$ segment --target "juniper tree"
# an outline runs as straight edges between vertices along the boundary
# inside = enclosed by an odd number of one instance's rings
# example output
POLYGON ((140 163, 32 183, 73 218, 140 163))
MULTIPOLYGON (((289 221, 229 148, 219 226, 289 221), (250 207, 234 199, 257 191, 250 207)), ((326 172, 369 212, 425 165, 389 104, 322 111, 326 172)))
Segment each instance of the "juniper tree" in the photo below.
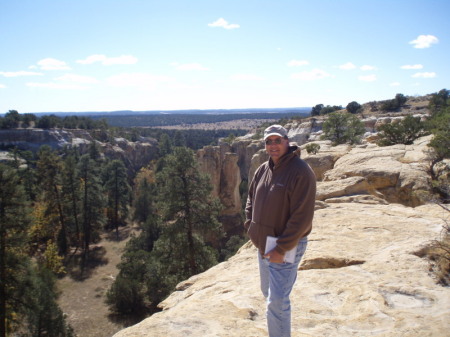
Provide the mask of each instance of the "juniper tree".
POLYGON ((347 113, 334 112, 330 114, 326 120, 323 125, 324 138, 332 141, 334 145, 342 144, 347 143, 353 144, 359 141, 361 136, 365 131, 363 123, 354 115, 347 113))

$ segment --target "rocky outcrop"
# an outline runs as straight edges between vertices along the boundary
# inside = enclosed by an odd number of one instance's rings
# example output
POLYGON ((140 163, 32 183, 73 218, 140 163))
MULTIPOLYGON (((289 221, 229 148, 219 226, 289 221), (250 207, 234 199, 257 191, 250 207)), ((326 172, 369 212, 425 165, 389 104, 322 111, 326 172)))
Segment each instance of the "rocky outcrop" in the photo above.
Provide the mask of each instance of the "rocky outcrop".
MULTIPOLYGON (((429 164, 431 160, 428 144, 432 137, 428 136, 416 140, 413 145, 398 145, 382 147, 369 143, 364 143, 358 146, 342 145, 332 147, 330 141, 316 141, 320 146, 320 151, 316 154, 308 154, 303 144, 301 156, 313 169, 319 182, 318 182, 317 200, 326 200, 331 198, 354 195, 371 195, 377 198, 381 198, 390 203, 399 203, 410 206, 416 206, 422 203, 419 192, 429 192, 431 184, 429 170, 429 164)), ((249 175, 251 177, 259 165, 267 160, 267 153, 262 149, 252 156, 249 175)))
POLYGON ((238 167, 239 154, 231 152, 231 147, 225 143, 218 146, 208 146, 196 152, 199 169, 202 173, 209 175, 212 187, 212 196, 220 199, 223 207, 220 220, 229 236, 238 233, 242 231, 241 205, 241 198, 239 192, 239 187, 242 180, 239 165, 238 167))
MULTIPOLYGON (((412 208, 397 204, 377 203, 374 199, 369 202, 345 201, 339 203, 321 202, 315 216, 312 233, 309 238, 309 247, 299 269, 298 278, 291 295, 293 312, 292 323, 293 336, 337 336, 341 337, 354 336, 406 336, 410 337, 435 336, 447 336, 449 329, 448 318, 450 314, 450 289, 436 284, 427 261, 419 257, 421 249, 439 236, 445 215, 439 206, 427 205, 412 208)), ((176 291, 160 304, 162 311, 133 326, 119 332, 113 337, 206 336, 236 337, 243 336, 266 336, 265 306, 264 299, 259 289, 259 277, 255 249, 248 243, 231 259, 216 266, 179 284, 176 291)))
POLYGON ((101 148, 101 152, 107 157, 113 159, 118 159, 122 160, 128 169, 132 172, 136 172, 143 167, 146 167, 151 161, 157 157, 158 151, 157 140, 150 138, 144 139, 135 142, 131 142, 123 138, 116 138, 113 144, 97 142, 101 148))
POLYGON ((88 131, 84 130, 44 129, 33 129, 20 129, 0 130, 0 147, 5 148, 12 148, 16 147, 22 150, 38 151, 41 146, 46 145, 54 149, 61 149, 65 147, 75 147, 79 149, 82 154, 87 152, 89 147, 92 142, 96 142, 102 154, 111 159, 121 159, 126 165, 131 172, 135 172, 146 165, 156 157, 158 149, 156 140, 151 138, 143 138, 135 143, 122 138, 117 138, 110 142, 101 142, 94 139, 88 131))
POLYGON ((78 130, 78 137, 73 133, 66 130, 54 129, 7 129, 3 130, 0 130, 0 147, 16 147, 23 150, 37 151, 41 145, 47 145, 55 149, 58 148, 62 148, 65 146, 71 146, 73 138, 82 138, 91 141, 93 140, 89 133, 83 130, 78 130))
POLYGON ((331 197, 358 194, 369 194, 385 200, 390 203, 399 203, 410 206, 416 206, 422 203, 419 191, 429 192, 431 184, 429 171, 429 164, 431 160, 428 144, 431 137, 427 136, 416 140, 413 145, 398 145, 383 147, 379 147, 373 144, 366 144, 352 148, 348 146, 332 147, 326 142, 321 143, 321 150, 317 155, 311 155, 303 150, 304 158, 316 173, 319 181, 317 200, 325 200, 331 197))

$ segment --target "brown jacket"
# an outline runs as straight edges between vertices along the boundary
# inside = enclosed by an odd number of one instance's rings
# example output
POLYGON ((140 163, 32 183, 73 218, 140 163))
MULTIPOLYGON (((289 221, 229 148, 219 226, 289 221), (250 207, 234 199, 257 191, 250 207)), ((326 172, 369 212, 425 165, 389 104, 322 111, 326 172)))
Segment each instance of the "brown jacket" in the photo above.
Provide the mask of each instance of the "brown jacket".
POLYGON ((301 238, 305 237, 311 232, 315 201, 316 187, 316 178, 311 168, 293 152, 298 148, 292 145, 286 154, 282 157, 275 166, 271 159, 260 166, 257 170, 250 185, 245 212, 246 218, 244 225, 253 244, 264 254, 267 235, 278 237, 276 250, 282 254, 296 246, 301 238))

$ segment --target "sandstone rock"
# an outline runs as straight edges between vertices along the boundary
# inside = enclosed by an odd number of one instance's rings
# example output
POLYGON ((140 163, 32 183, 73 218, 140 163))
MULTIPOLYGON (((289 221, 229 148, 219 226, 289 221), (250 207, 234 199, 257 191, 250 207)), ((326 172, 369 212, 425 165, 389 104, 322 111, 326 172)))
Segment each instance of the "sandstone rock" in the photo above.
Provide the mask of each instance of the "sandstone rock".
POLYGON ((196 155, 200 171, 210 176, 210 180, 213 188, 212 196, 219 198, 223 206, 220 219, 227 234, 232 235, 241 231, 241 209, 242 205, 239 190, 239 186, 242 180, 238 164, 239 154, 228 152, 232 148, 227 144, 222 144, 219 146, 207 146, 197 151, 196 155))
POLYGON ((210 176, 211 184, 213 188, 212 195, 214 197, 219 197, 220 188, 222 161, 219 148, 215 146, 207 146, 197 151, 197 162, 199 166, 200 171, 210 176))
POLYGON ((371 188, 366 178, 361 176, 356 176, 347 178, 334 181, 317 182, 317 187, 316 200, 326 200, 330 198, 333 198, 358 194, 370 194, 370 190, 371 188))
POLYGON ((224 156, 221 175, 223 178, 220 183, 220 190, 219 197, 223 204, 225 208, 222 214, 227 215, 233 215, 238 214, 241 210, 242 205, 241 200, 239 193, 239 187, 241 179, 239 172, 239 168, 237 164, 238 160, 238 154, 228 152, 224 156))
MULTIPOLYGON (((429 205, 412 208, 399 205, 370 204, 356 202, 332 204, 317 210, 308 249, 300 268, 296 284, 291 295, 293 315, 292 321, 293 337, 308 336, 359 336, 407 336, 411 337, 436 336, 447 336, 450 326, 450 288, 438 286, 429 271, 428 262, 417 256, 419 251, 432 240, 438 238, 446 214, 439 206, 429 205)), ((266 336, 265 303, 259 289, 259 279, 255 249, 247 243, 233 258, 179 284, 176 291, 160 304, 162 311, 133 326, 119 332, 113 337, 206 336, 236 337, 243 336, 266 336)))
POLYGON ((425 137, 417 140, 413 145, 396 145, 384 147, 379 147, 374 144, 366 144, 353 148, 346 154, 339 157, 334 164, 333 168, 323 173, 323 181, 336 181, 350 177, 364 177, 370 186, 367 192, 376 196, 381 196, 389 202, 401 203, 411 206, 416 206, 422 203, 418 197, 416 192, 421 191, 430 191, 430 187, 431 183, 428 171, 428 166, 431 159, 428 146, 429 137, 425 137))
POLYGON ((254 154, 258 152, 262 145, 261 141, 249 140, 243 141, 237 141, 233 142, 231 150, 232 152, 237 153, 238 157, 238 164, 240 171, 242 180, 247 180, 249 179, 248 175, 250 170, 251 164, 251 159, 254 154))
POLYGON ((258 167, 263 163, 269 159, 269 157, 264 148, 263 148, 253 155, 251 159, 251 163, 248 176, 249 177, 248 181, 250 185, 250 183, 258 167))

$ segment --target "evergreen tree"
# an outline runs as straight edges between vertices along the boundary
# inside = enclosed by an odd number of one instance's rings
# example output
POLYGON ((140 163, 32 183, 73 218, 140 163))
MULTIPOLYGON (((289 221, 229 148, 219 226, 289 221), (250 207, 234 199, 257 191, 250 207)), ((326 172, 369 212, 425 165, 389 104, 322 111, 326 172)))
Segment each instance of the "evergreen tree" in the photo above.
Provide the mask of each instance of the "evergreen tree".
POLYGON ((209 241, 219 240, 222 234, 220 224, 217 217, 221 208, 218 200, 210 198, 212 188, 208 177, 199 173, 192 149, 181 147, 176 147, 174 153, 166 157, 167 165, 157 176, 159 207, 164 223, 161 236, 155 247, 168 269, 166 273, 176 275, 177 282, 203 271, 217 263, 217 257, 210 244, 205 244, 209 241))
POLYGON ((67 225, 68 237, 70 240, 70 245, 74 246, 78 249, 82 246, 81 239, 80 217, 81 211, 81 188, 78 177, 76 152, 69 152, 63 162, 62 175, 62 191, 64 198, 64 204, 65 214, 67 214, 67 225))
POLYGON ((159 147, 158 145, 160 156, 163 157, 167 155, 172 153, 172 143, 167 133, 163 133, 160 138, 159 143, 159 147))
POLYGON ((83 155, 80 159, 77 165, 78 177, 81 182, 80 193, 81 191, 81 213, 83 256, 83 266, 89 253, 89 246, 91 242, 98 239, 100 227, 105 223, 104 210, 104 203, 103 192, 100 177, 98 164, 88 155, 83 155))
POLYGON ((55 276, 52 272, 42 265, 38 263, 32 270, 32 274, 30 280, 30 287, 25 289, 24 296, 29 304, 26 308, 28 328, 32 336, 41 337, 70 337, 74 336, 73 329, 67 323, 60 308, 57 303, 57 293, 56 289, 55 276))
POLYGON ((433 116, 436 112, 438 114, 445 110, 446 108, 450 106, 450 90, 444 89, 443 89, 436 93, 432 94, 432 96, 429 102, 428 108, 429 108, 433 116))
POLYGON ((186 146, 186 139, 184 135, 180 130, 176 130, 174 135, 173 144, 174 146, 178 147, 182 147, 186 146))
POLYGON ((351 101, 353 102, 348 103, 346 107, 346 110, 350 113, 354 114, 358 113, 362 110, 362 106, 357 102, 355 101, 351 101))
POLYGON ((134 187, 133 210, 134 208, 133 220, 137 221, 140 223, 145 223, 149 217, 153 212, 153 205, 152 207, 154 196, 153 198, 154 188, 154 175, 152 171, 143 167, 138 173, 135 180, 134 187))
POLYGON ((365 129, 363 124, 356 116, 349 113, 344 113, 334 112, 329 114, 327 119, 323 125, 324 138, 332 141, 334 146, 335 145, 347 143, 353 144, 356 143, 360 140, 360 136, 364 133, 365 129))
POLYGON ((35 200, 37 194, 36 187, 37 183, 36 182, 35 165, 36 165, 34 155, 31 151, 20 151, 15 148, 14 153, 15 162, 14 166, 18 169, 18 174, 20 175, 25 191, 28 200, 35 200), (25 162, 25 165, 22 163, 25 162))
POLYGON ((408 115, 402 121, 382 125, 378 128, 380 139, 378 142, 378 145, 383 146, 398 144, 403 144, 408 145, 412 144, 414 140, 426 134, 425 128, 425 124, 421 121, 420 117, 415 117, 408 115))
POLYGON ((314 106, 311 110, 311 116, 318 116, 320 115, 322 110, 324 107, 324 105, 322 104, 318 104, 314 106))
POLYGON ((21 276, 27 274, 28 257, 26 253, 27 241, 26 233, 30 222, 27 215, 29 212, 26 202, 25 195, 18 176, 15 170, 0 163, 0 270, 0 337, 5 337, 7 332, 7 322, 14 323, 14 316, 24 308, 21 300, 20 283, 21 276))
POLYGON ((428 130, 432 132, 433 138, 428 145, 432 150, 432 157, 430 165, 430 173, 432 177, 434 189, 443 201, 446 204, 450 199, 449 178, 443 169, 440 175, 438 170, 436 170, 436 165, 440 164, 440 165, 445 166, 445 161, 443 160, 450 158, 450 106, 445 107, 434 111, 431 118, 426 123, 428 130))
POLYGON ((62 186, 61 179, 62 164, 61 159, 50 147, 45 145, 40 148, 38 153, 37 170, 37 175, 41 192, 41 200, 46 206, 46 218, 50 220, 55 236, 53 239, 58 243, 59 254, 66 255, 68 251, 68 245, 65 215, 63 209, 63 198, 61 190, 62 186))
POLYGON ((128 214, 128 210, 130 187, 127 181, 128 178, 126 168, 122 161, 118 160, 112 160, 105 168, 104 174, 105 178, 105 182, 104 186, 107 197, 109 221, 114 229, 115 227, 117 238, 119 234, 118 229, 120 223, 124 221, 128 214))
MULTIPOLYGON (((136 237, 132 237, 127 244, 121 259, 121 263, 118 265, 119 273, 107 294, 107 303, 112 311, 124 314, 134 314, 142 312, 146 306, 146 299, 149 293, 148 284, 148 279, 155 280, 156 276, 150 266, 154 264, 151 253, 154 247, 154 243, 159 237, 160 228, 159 217, 154 214, 151 214, 141 228, 141 233, 136 237)), ((161 288, 163 283, 156 284, 156 293, 162 293, 161 288)), ((153 304, 159 303, 160 298, 152 296, 153 304)))

